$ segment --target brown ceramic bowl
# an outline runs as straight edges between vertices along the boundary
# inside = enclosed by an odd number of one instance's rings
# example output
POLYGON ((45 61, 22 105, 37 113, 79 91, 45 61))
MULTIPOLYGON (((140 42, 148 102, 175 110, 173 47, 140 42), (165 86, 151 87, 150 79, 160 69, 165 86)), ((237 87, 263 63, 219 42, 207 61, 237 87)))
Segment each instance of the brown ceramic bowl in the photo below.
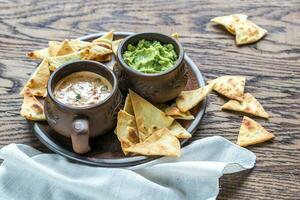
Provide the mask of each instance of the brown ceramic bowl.
POLYGON ((120 88, 125 94, 129 88, 133 90, 142 96, 146 99, 153 103, 161 103, 166 102, 173 99, 185 88, 187 81, 187 75, 186 68, 184 60, 184 50, 180 43, 175 39, 169 36, 159 33, 154 33, 149 32, 145 33, 140 33, 132 35, 124 39, 120 45, 117 52, 117 59, 118 65, 116 65, 114 69, 118 79, 120 88), (131 44, 135 45, 139 41, 143 39, 154 41, 155 40, 159 41, 164 44, 172 44, 175 48, 178 58, 174 66, 167 70, 159 73, 151 74, 143 73, 132 68, 125 63, 122 56, 128 45, 131 44))
POLYGON ((85 153, 90 150, 89 143, 89 139, 112 131, 116 124, 116 117, 122 101, 122 96, 118 88, 118 82, 113 72, 107 67, 105 65, 98 62, 90 61, 76 61, 64 65, 57 69, 51 76, 48 82, 47 92, 48 92, 45 103, 45 112, 48 123, 56 132, 71 138, 73 149, 76 153, 85 153), (54 89, 59 80, 75 72, 79 72, 80 71, 88 71, 96 73, 106 78, 111 84, 113 88, 109 97, 103 101, 96 104, 83 107, 77 107, 64 104, 57 100, 54 96, 54 89))

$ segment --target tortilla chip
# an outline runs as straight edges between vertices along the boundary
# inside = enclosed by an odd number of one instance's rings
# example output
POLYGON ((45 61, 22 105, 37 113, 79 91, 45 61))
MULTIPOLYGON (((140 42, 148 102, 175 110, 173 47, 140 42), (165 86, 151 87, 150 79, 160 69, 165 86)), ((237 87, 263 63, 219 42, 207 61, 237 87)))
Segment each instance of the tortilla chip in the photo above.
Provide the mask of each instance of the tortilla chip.
MULTIPOLYGON (((68 48, 68 46, 71 47, 73 50, 74 51, 70 53, 72 53, 76 51, 79 51, 86 48, 90 48, 92 45, 92 43, 90 42, 82 41, 78 39, 73 39, 71 40, 66 40, 68 41, 67 44, 65 44, 68 48)), ((49 49, 50 55, 51 57, 58 56, 57 53, 59 50, 63 43, 64 42, 53 41, 49 41, 49 49)), ((63 54, 66 55, 68 54, 63 54)))
POLYGON ((113 52, 111 50, 104 47, 93 44, 89 47, 89 53, 83 58, 87 60, 104 61, 109 61, 111 60, 111 56, 109 55, 113 52))
POLYGON ((236 43, 237 45, 241 45, 253 43, 258 41, 262 38, 267 34, 267 30, 264 29, 258 26, 252 22, 248 20, 241 22, 236 25, 236 43))
POLYGON ((85 59, 99 61, 110 61, 111 59, 111 55, 109 55, 113 52, 109 49, 92 43, 78 40, 71 40, 70 43, 75 50, 78 51, 85 49, 89 49, 89 53, 85 58, 85 59))
POLYGON ((211 18, 211 22, 213 22, 224 26, 231 34, 235 35, 236 33, 236 28, 237 24, 241 22, 246 20, 248 16, 243 14, 234 14, 232 15, 216 17, 212 19, 211 18))
POLYGON ((133 110, 132 103, 129 92, 125 100, 124 111, 128 113, 129 114, 134 116, 134 111, 133 110))
POLYGON ((116 130, 116 134, 121 144, 121 147, 125 155, 127 154, 127 153, 126 149, 133 145, 138 143, 139 141, 138 132, 135 120, 135 117, 122 110, 121 109, 118 113, 117 125, 116 130))
POLYGON ((27 53, 27 56, 33 59, 42 59, 46 58, 50 56, 49 48, 45 48, 43 49, 34 51, 27 53))
POLYGON ((92 41, 92 43, 96 44, 100 46, 102 46, 109 49, 112 49, 112 44, 114 33, 115 32, 111 31, 104 34, 104 35, 99 38, 96 39, 92 41))
POLYGON ((177 40, 179 39, 179 34, 176 32, 172 34, 171 37, 172 37, 177 40))
POLYGON ((116 54, 117 56, 117 51, 119 46, 123 39, 119 39, 119 40, 112 41, 112 50, 115 56, 116 54))
POLYGON ((242 101, 243 96, 244 92, 245 85, 246 79, 244 76, 222 76, 209 82, 210 83, 215 83, 214 87, 212 88, 217 92, 225 96, 230 99, 234 99, 240 101, 242 101))
POLYGON ((247 113, 260 117, 265 118, 269 118, 269 117, 268 113, 264 110, 263 106, 259 103, 257 99, 249 93, 245 93, 241 102, 235 100, 231 100, 226 103, 222 106, 222 110, 227 110, 238 111, 247 113))
POLYGON ((72 39, 74 40, 70 40, 70 42, 69 42, 72 47, 75 51, 79 51, 85 48, 89 48, 92 44, 91 42, 82 41, 77 39, 72 39))
POLYGON ((75 48, 74 50, 73 47, 72 47, 70 42, 67 39, 65 40, 57 46, 57 49, 55 49, 55 52, 52 52, 50 47, 50 43, 49 45, 51 56, 60 56, 70 54, 74 52, 75 52, 75 48))
POLYGON ((248 117, 244 116, 240 129, 237 141, 237 144, 244 147, 251 145, 252 145, 265 142, 266 141, 273 139, 275 136, 271 133, 269 132, 258 123, 252 119, 248 117))
POLYGON ((24 117, 29 120, 39 121, 46 120, 46 118, 44 112, 44 108, 42 104, 32 95, 29 89, 25 89, 24 92, 24 100, 22 105, 20 114, 24 117))
POLYGON ((168 116, 163 112, 147 101, 131 90, 129 90, 129 92, 134 112, 139 133, 139 137, 140 141, 143 141, 153 133, 158 130, 164 128, 166 128, 170 126, 174 120, 174 119, 168 116))
POLYGON ((148 156, 168 156, 179 157, 181 154, 180 144, 178 139, 174 136, 171 133, 167 128, 163 128, 156 131, 143 142, 134 145, 126 149, 127 152, 136 153, 148 156))
POLYGON ((49 65, 49 69, 52 71, 56 70, 56 69, 64 64, 65 64, 72 61, 82 60, 83 59, 89 55, 89 50, 87 49, 83 49, 83 50, 66 55, 62 56, 50 57, 48 59, 49 65))
POLYGON ((72 47, 70 42, 68 41, 70 40, 64 40, 60 46, 60 47, 57 52, 56 55, 57 56, 65 55, 70 54, 74 52, 75 52, 75 48, 74 50, 73 47, 72 47))
POLYGON ((49 51, 50 57, 56 56, 57 53, 60 48, 61 44, 61 42, 55 41, 49 41, 48 43, 49 47, 49 51))
POLYGON ((37 96, 46 97, 47 93, 47 86, 48 80, 50 76, 50 70, 49 72, 48 61, 46 57, 35 70, 34 72, 29 79, 21 92, 21 95, 23 95, 27 87, 30 91, 32 95, 37 96))
POLYGON ((178 109, 176 105, 177 104, 172 104, 174 105, 169 106, 163 110, 165 113, 175 119, 189 120, 193 120, 194 118, 194 117, 190 112, 190 111, 183 112, 178 109))
POLYGON ((205 86, 194 90, 186 91, 182 91, 176 99, 176 104, 180 111, 182 112, 186 112, 194 107, 198 104, 211 92, 214 85, 215 84, 210 84, 205 86))
POLYGON ((193 136, 188 132, 187 131, 187 130, 182 127, 180 123, 175 120, 174 121, 170 127, 168 128, 173 136, 174 136, 180 139, 185 139, 190 138, 193 136))

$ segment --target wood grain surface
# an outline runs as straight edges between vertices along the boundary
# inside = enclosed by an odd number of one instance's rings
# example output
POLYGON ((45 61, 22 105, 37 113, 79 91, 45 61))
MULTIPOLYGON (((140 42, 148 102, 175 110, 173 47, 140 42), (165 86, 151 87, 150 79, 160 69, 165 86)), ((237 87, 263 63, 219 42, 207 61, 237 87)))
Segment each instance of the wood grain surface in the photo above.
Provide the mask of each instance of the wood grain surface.
MULTIPOLYGON (((44 151, 48 151, 33 134, 27 122, 19 114, 22 99, 18 94, 31 73, 36 66, 36 62, 29 59, 24 55, 28 51, 45 47, 48 40, 61 40, 65 38, 75 38, 89 34, 110 30, 139 32, 146 31, 155 31, 170 34, 174 32, 179 32, 183 44, 188 55, 195 61, 207 80, 223 75, 243 75, 247 76, 246 91, 255 95, 271 116, 270 120, 256 119, 261 124, 277 136, 273 141, 248 148, 257 155, 257 164, 253 170, 233 175, 227 175, 221 179, 219 199, 299 199, 300 185, 300 11, 300 0, 283 1, 279 0, 263 0, 240 1, 228 0, 177 1, 169 0, 143 1, 139 0, 133 1, 80 1, 76 0, 46 1, 19 1, 15 0, 7 1, 0 0, 0 147, 12 143, 24 143, 44 151), (214 25, 208 21, 213 17, 234 13, 246 13, 251 20, 269 31, 268 35, 261 41, 255 44, 239 47, 235 45, 234 38, 221 27, 214 25)), ((234 142, 236 141, 243 114, 221 111, 220 107, 227 100, 213 93, 209 97, 209 101, 206 114, 203 121, 192 140, 196 140, 209 136, 220 135, 234 142)))

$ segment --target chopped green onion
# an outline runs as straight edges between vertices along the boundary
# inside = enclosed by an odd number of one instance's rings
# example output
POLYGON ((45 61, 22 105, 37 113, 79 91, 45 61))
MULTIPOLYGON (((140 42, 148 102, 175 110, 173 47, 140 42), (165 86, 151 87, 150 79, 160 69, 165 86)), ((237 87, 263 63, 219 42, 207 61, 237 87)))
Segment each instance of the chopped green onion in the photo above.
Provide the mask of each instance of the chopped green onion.
POLYGON ((77 94, 76 96, 76 100, 79 101, 81 98, 80 94, 77 94))

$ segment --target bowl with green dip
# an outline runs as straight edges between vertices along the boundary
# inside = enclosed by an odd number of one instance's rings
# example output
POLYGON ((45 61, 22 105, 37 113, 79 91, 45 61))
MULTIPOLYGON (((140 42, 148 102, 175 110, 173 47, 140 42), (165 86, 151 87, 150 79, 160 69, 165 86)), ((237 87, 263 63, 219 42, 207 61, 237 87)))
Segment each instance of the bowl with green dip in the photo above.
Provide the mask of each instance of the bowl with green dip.
POLYGON ((125 94, 129 88, 133 90, 148 100, 153 103, 162 103, 173 99, 185 88, 187 81, 187 76, 186 67, 184 61, 184 51, 182 45, 175 39, 169 36, 159 33, 146 32, 148 33, 140 33, 132 35, 124 39, 120 45, 117 52, 117 59, 118 65, 116 65, 114 69, 118 79, 120 88, 125 94))

